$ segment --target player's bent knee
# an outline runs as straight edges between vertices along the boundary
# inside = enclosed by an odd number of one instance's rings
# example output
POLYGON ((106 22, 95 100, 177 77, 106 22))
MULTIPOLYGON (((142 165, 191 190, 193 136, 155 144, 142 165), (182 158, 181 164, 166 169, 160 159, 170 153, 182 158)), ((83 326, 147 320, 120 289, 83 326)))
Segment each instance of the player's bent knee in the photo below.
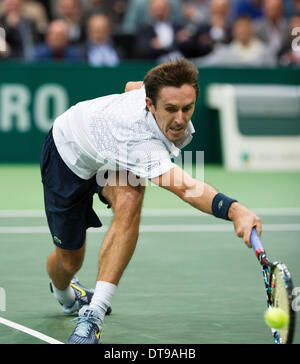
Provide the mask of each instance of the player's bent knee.
POLYGON ((116 197, 113 204, 113 208, 115 212, 122 213, 125 215, 132 215, 139 212, 141 208, 143 200, 144 194, 144 188, 142 187, 140 188, 127 188, 116 196, 116 197))
POLYGON ((65 250, 59 249, 58 253, 60 258, 60 262, 64 269, 66 271, 69 273, 74 274, 78 272, 82 266, 83 261, 84 259, 83 252, 80 250, 72 251, 74 250, 65 250))
POLYGON ((124 204, 128 203, 136 205, 142 204, 145 188, 144 186, 139 186, 135 187, 129 186, 105 186, 102 191, 102 195, 112 206, 114 210, 118 209, 119 207, 122 208, 124 204))
POLYGON ((82 262, 76 261, 64 260, 63 263, 64 270, 68 272, 68 273, 75 274, 79 271, 82 265, 82 262))

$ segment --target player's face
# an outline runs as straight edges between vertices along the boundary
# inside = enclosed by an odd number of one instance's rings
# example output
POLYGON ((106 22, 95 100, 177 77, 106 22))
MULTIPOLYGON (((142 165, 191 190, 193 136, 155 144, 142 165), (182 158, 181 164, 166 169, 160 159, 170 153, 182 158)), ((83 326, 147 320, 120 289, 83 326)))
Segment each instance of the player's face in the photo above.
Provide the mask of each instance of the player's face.
POLYGON ((151 99, 147 97, 146 102, 148 108, 152 113, 158 125, 163 133, 170 141, 175 142, 183 138, 184 134, 195 108, 196 100, 196 91, 191 85, 185 84, 180 87, 180 88, 168 86, 162 88, 158 95, 156 106, 154 106, 151 99))

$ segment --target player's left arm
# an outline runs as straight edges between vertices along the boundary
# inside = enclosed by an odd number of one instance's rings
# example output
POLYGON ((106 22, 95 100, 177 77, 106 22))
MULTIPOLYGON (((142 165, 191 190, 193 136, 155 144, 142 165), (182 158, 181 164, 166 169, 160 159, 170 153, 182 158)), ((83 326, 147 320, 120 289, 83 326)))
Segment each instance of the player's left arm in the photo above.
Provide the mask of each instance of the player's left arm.
POLYGON ((221 202, 224 206, 220 205, 222 216, 226 217, 233 222, 237 236, 242 238, 248 247, 251 247, 250 237, 252 229, 255 226, 258 233, 260 236, 262 230, 260 218, 247 208, 237 201, 230 203, 230 199, 223 195, 221 196, 215 188, 206 183, 193 178, 178 166, 176 166, 164 174, 151 180, 154 183, 170 191, 195 208, 209 214, 213 214, 218 217, 215 213, 221 202), (226 203, 228 203, 229 207, 226 211, 226 203))

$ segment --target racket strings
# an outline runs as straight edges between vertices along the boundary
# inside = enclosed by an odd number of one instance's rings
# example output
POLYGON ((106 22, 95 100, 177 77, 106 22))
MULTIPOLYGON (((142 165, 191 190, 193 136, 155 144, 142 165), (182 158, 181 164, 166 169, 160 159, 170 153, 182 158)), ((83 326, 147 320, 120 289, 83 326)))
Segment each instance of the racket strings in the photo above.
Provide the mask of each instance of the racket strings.
MULTIPOLYGON (((272 293, 271 298, 271 302, 272 306, 277 307, 281 309, 286 312, 289 317, 290 313, 290 307, 288 294, 286 288, 286 281, 284 276, 284 272, 283 272, 279 269, 276 267, 273 273, 272 278, 270 283, 271 285, 272 293)), ((278 329, 280 337, 283 343, 287 342, 288 334, 288 327, 283 328, 279 330, 278 329)))

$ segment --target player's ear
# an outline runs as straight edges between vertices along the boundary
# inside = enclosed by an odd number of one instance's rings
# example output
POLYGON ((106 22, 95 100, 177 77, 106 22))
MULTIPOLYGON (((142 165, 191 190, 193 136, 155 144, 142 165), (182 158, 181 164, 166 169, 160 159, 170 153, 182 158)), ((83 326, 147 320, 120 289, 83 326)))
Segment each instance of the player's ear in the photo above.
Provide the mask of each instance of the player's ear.
POLYGON ((147 97, 146 96, 145 103, 146 101, 146 105, 149 111, 152 112, 154 111, 154 105, 151 98, 147 97))

